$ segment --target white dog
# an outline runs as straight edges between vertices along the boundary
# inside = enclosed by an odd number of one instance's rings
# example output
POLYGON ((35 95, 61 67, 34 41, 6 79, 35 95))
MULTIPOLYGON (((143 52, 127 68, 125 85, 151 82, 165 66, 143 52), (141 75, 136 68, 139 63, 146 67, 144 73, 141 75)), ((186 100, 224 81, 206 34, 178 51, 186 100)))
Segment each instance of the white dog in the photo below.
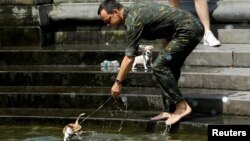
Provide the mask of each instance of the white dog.
POLYGON ((85 115, 85 113, 83 113, 79 115, 75 122, 76 123, 71 123, 66 125, 63 129, 64 139, 64 141, 70 141, 71 138, 75 135, 77 136, 79 140, 82 140, 81 133, 82 135, 82 130, 81 130, 82 128, 80 124, 79 125, 79 120, 81 116, 85 115))
POLYGON ((151 68, 152 64, 152 50, 153 46, 151 45, 140 45, 139 48, 142 49, 143 53, 142 51, 142 55, 138 56, 136 56, 134 62, 132 66, 132 70, 138 69, 136 67, 136 65, 140 64, 143 65, 145 70, 149 69, 148 68, 149 65, 151 68))

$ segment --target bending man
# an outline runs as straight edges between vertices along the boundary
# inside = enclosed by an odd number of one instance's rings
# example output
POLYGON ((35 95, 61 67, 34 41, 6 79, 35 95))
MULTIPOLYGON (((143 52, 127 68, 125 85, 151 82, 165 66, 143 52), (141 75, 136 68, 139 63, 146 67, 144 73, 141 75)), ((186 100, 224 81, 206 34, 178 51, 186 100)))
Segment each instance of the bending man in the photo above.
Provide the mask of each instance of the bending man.
POLYGON ((197 18, 190 13, 181 9, 173 8, 167 5, 164 5, 145 0, 141 3, 134 3, 128 7, 123 6, 122 4, 113 0, 106 0, 101 3, 98 10, 98 14, 107 25, 115 27, 117 26, 124 25, 126 30, 128 44, 126 48, 123 60, 115 82, 111 89, 111 95, 115 97, 120 95, 123 80, 124 80, 131 69, 134 59, 138 54, 138 47, 141 39, 151 40, 162 39, 166 39, 169 41, 168 45, 163 48, 154 62, 152 67, 153 73, 159 83, 164 101, 165 110, 159 114, 160 118, 158 119, 166 119, 165 124, 173 124, 181 120, 185 116, 191 113, 191 108, 182 96, 182 95, 178 87, 178 82, 181 72, 181 68, 186 58, 193 50, 201 40, 204 33, 204 28, 197 18), (170 114, 169 107, 170 104, 175 104, 175 111, 170 114))

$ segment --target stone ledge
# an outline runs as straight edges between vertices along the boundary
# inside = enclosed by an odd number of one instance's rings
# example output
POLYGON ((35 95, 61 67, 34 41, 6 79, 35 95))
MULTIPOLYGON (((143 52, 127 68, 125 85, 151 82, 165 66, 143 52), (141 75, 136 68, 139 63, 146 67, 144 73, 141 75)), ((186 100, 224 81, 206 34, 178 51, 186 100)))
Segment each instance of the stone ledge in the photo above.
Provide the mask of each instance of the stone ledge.
POLYGON ((36 26, 32 26, 28 27, 0 27, 0 34, 1 34, 0 38, 1 46, 17 46, 15 45, 26 46, 39 45, 40 43, 41 32, 40 27, 36 26), (1 36, 4 35, 6 36, 1 36))
MULTIPOLYGON (((66 3, 57 2, 59 3, 52 3, 51 0, 36 0, 38 1, 32 0, 27 1, 19 0, 21 1, 16 0, 14 1, 4 1, 1 3, 5 3, 5 6, 15 5, 16 6, 21 6, 22 2, 24 4, 36 5, 37 4, 43 4, 44 7, 40 8, 39 14, 43 16, 40 20, 43 20, 44 16, 46 21, 50 18, 51 22, 56 21, 62 21, 64 22, 68 20, 72 20, 81 22, 84 21, 95 21, 93 20, 101 21, 97 14, 97 10, 100 2, 96 1, 92 2, 87 1, 75 3, 68 2, 66 3)), ((246 22, 250 21, 250 13, 248 9, 250 8, 250 1, 209 1, 209 10, 212 22, 246 22)), ((193 1, 187 0, 182 2, 182 8, 195 14, 196 14, 193 1)), ((126 6, 130 5, 133 2, 121 2, 126 6)), ((156 2, 163 3, 167 3, 164 1, 160 0, 156 2)), ((50 24, 45 21, 46 25, 50 24)), ((18 22, 18 19, 15 20, 18 22)), ((43 21, 40 23, 44 23, 43 21)))
POLYGON ((36 5, 41 4, 52 3, 52 0, 1 0, 0 3, 0 5, 36 5))
MULTIPOLYGON (((250 21, 249 11, 250 5, 250 1, 212 1, 210 2, 209 3, 209 9, 211 16, 211 20, 214 22, 242 22, 242 21, 246 22, 250 21)), ((84 20, 100 20, 100 19, 97 14, 97 10, 99 5, 99 2, 89 2, 85 3, 59 3, 53 6, 53 9, 49 12, 49 16, 52 21, 56 21, 69 19, 84 20), (78 12, 78 15, 74 14, 78 12)), ((184 1, 182 5, 183 5, 183 9, 185 9, 193 13, 195 13, 194 5, 192 1, 184 1)), ((125 5, 129 5, 133 2, 123 2, 121 3, 125 5)), ((159 3, 163 3, 163 1, 158 1, 159 3)))
POLYGON ((0 35, 6 35, 4 36, 0 36, 0 46, 27 46, 41 46, 46 45, 50 43, 52 43, 53 39, 53 34, 52 34, 50 29, 41 27, 39 26, 0 26, 0 35))
POLYGON ((212 15, 213 19, 217 22, 249 22, 250 20, 250 1, 238 1, 234 0, 236 1, 221 1, 218 3, 218 7, 213 11, 212 15))
MULTIPOLYGON (((17 66, 11 66, 7 67, 5 66, 0 68, 0 76, 5 79, 0 84, 0 85, 5 86, 13 85, 20 86, 37 86, 41 85, 52 86, 103 86, 108 86, 113 84, 118 70, 114 68, 108 68, 105 70, 101 70, 101 66, 97 66, 95 70, 93 68, 82 65, 83 66, 47 66, 49 65, 41 66, 34 65, 30 66, 23 67, 17 66)), ((193 67, 187 66, 183 68, 183 72, 180 78, 179 83, 180 87, 191 88, 223 89, 249 91, 250 77, 250 68, 236 68, 224 67, 226 68, 218 67, 193 67)), ((151 77, 152 71, 149 70, 145 72, 144 70, 138 70, 130 73, 124 82, 124 86, 131 87, 148 87, 157 86, 154 77, 151 77)))
MULTIPOLYGON (((9 46, 1 47, 0 56, 5 59, 0 59, 0 64, 11 65, 75 65, 83 65, 81 64, 90 65, 99 65, 104 59, 109 60, 116 60, 121 61, 124 55, 125 44, 121 43, 116 44, 83 44, 69 45, 65 44, 49 46, 39 47, 41 46, 9 46), (30 58, 21 58, 24 54, 30 58), (97 57, 93 61, 93 56, 97 57), (41 57, 46 57, 43 59, 39 58, 41 57)), ((185 62, 185 66, 198 66, 221 67, 250 67, 250 44, 223 44, 219 47, 210 47, 199 44, 196 48, 190 55, 185 62)), ((161 48, 160 44, 161 43, 157 44, 155 42, 153 52, 153 60, 157 57, 158 53, 161 48)))
MULTIPOLYGON (((2 110, 2 116, 5 109, 9 115, 15 114, 21 116, 23 113, 12 112, 4 108, 4 105, 19 105, 15 104, 15 100, 18 100, 18 97, 21 97, 20 101, 27 101, 39 99, 37 103, 31 103, 28 108, 33 108, 33 112, 30 111, 26 113, 36 113, 34 109, 49 108, 46 110, 51 110, 55 108, 59 110, 56 106, 60 105, 61 110, 69 108, 73 108, 77 105, 76 107, 82 109, 83 106, 86 112, 92 108, 98 107, 98 105, 95 101, 103 102, 107 100, 110 92, 110 87, 93 87, 94 89, 87 87, 56 87, 40 86, 36 87, 32 86, 10 86, 6 87, 0 86, 0 91, 2 99, 12 98, 14 101, 2 101, 0 110, 2 110), (54 97, 60 97, 60 101, 53 102, 54 97), (88 105, 85 101, 92 103, 88 105), (44 104, 43 100, 46 100, 46 103, 44 104), (74 97, 77 99, 70 99, 74 97), (66 98, 68 101, 64 102, 66 98), (39 107, 36 105, 39 104, 39 107)), ((250 114, 248 108, 250 104, 250 91, 236 91, 213 89, 208 89, 182 88, 183 95, 193 108, 193 114, 198 114, 209 115, 214 116, 218 114, 241 116, 249 116, 250 114)), ((148 108, 148 111, 152 110, 161 111, 162 107, 161 92, 159 88, 147 87, 149 88, 140 88, 124 87, 123 95, 128 99, 128 109, 131 109, 142 112, 148 108)), ((55 114, 55 112, 49 112, 43 111, 44 115, 49 116, 53 116, 50 114, 55 114)), ((72 110, 72 114, 78 110, 74 108, 74 112, 72 110)), ((18 108, 23 108, 27 107, 18 106, 18 108)), ((113 106, 108 104, 109 108, 113 106)))
POLYGON ((190 67, 188 66, 183 68, 183 72, 180 79, 180 87, 197 88, 218 89, 239 90, 250 90, 248 87, 249 87, 250 79, 250 68, 229 68, 231 67, 226 68, 196 67, 190 67))
POLYGON ((199 44, 196 48, 190 55, 185 62, 185 65, 194 66, 226 66, 231 67, 229 66, 240 67, 250 67, 250 62, 247 60, 250 60, 250 45, 248 44, 223 44, 219 47, 210 47, 199 44))

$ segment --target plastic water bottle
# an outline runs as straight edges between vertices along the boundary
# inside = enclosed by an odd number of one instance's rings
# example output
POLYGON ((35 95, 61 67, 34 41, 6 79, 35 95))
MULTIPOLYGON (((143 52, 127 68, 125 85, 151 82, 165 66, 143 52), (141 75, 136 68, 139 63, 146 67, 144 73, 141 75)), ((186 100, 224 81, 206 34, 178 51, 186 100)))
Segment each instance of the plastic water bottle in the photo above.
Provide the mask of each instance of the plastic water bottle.
POLYGON ((105 60, 103 62, 102 61, 100 65, 102 66, 100 67, 108 67, 109 61, 105 60))
POLYGON ((100 63, 101 67, 101 70, 107 72, 112 72, 112 71, 116 72, 118 69, 120 65, 120 63, 116 60, 111 61, 105 60, 104 61, 100 63))
POLYGON ((107 61, 106 63, 108 68, 109 66, 109 68, 112 67, 112 62, 111 61, 107 61))
POLYGON ((113 67, 119 67, 120 65, 118 61, 116 60, 112 61, 111 62, 113 67))

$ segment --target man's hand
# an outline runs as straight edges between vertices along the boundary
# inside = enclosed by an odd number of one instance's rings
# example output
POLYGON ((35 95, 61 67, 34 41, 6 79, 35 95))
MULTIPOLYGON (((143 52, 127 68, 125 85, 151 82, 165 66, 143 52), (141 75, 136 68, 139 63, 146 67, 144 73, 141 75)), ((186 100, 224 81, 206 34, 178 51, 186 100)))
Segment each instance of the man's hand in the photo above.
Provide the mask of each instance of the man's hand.
POLYGON ((122 61, 120 69, 117 76, 114 84, 111 89, 111 95, 114 99, 115 98, 119 96, 121 92, 122 82, 123 81, 125 80, 126 76, 131 69, 135 57, 124 56, 123 61, 122 61))
POLYGON ((120 95, 121 91, 121 84, 119 84, 115 82, 111 89, 111 96, 114 98, 116 98, 120 95))

